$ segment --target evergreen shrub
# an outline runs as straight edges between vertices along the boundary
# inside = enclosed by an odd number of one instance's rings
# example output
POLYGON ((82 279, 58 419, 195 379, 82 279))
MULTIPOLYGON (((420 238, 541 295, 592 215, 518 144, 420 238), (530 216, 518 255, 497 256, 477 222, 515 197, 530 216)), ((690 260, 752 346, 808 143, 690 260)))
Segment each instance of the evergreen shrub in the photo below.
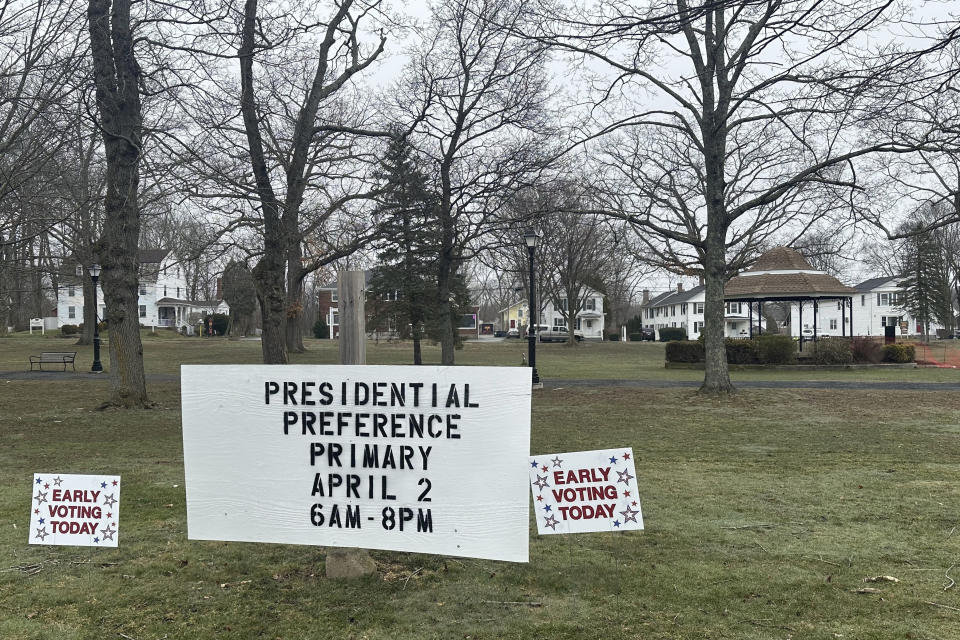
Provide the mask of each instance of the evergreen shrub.
POLYGON ((759 361, 756 341, 747 339, 738 339, 726 338, 725 343, 728 364, 753 364, 759 361))
POLYGON ((764 364, 791 364, 796 362, 796 345, 791 336, 775 334, 765 334, 760 336, 756 339, 757 347, 757 357, 758 361, 764 364))
POLYGON ((662 342, 667 342, 677 340, 687 340, 686 329, 682 327, 664 327, 659 330, 660 338, 658 339, 662 342))
POLYGON ((883 345, 883 361, 895 363, 907 363, 915 361, 915 347, 912 345, 899 343, 895 344, 883 345))
POLYGON ((329 338, 329 327, 323 319, 318 319, 313 327, 313 334, 315 338, 320 339, 325 339, 329 338))
POLYGON ((671 341, 666 344, 665 351, 665 355, 667 362, 672 362, 695 363, 704 362, 705 358, 704 346, 702 342, 696 341, 671 341))

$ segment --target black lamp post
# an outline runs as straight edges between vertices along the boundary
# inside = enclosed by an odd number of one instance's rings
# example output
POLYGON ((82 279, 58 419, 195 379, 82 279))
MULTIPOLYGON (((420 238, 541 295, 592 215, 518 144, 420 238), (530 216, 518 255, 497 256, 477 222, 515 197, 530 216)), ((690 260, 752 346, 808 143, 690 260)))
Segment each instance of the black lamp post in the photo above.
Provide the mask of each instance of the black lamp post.
POLYGON ((93 283, 94 328, 93 344, 94 348, 94 359, 90 373, 101 373, 103 369, 100 357, 100 344, 98 311, 97 288, 98 279, 101 271, 100 264, 94 263, 89 267, 88 271, 91 277, 93 283))
POLYGON ((532 384, 539 387, 541 382, 536 366, 536 346, 537 320, 535 296, 534 257, 538 237, 535 229, 529 228, 522 234, 528 250, 529 262, 529 302, 528 355, 529 365, 532 369, 532 384))

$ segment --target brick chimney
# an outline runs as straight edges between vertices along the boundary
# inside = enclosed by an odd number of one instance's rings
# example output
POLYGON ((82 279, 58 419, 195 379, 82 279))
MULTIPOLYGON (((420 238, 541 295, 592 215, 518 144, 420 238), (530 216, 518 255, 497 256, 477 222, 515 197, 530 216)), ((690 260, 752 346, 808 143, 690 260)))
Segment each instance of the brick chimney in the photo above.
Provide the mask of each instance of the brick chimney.
POLYGON ((703 286, 705 284, 704 277, 701 273, 698 278, 698 282, 699 286, 703 286))
POLYGON ((645 288, 642 292, 642 305, 646 305, 649 303, 650 297, 650 290, 645 288))
POLYGON ((216 287, 215 300, 223 300, 223 279, 219 276, 216 280, 216 287))
POLYGON ((682 282, 679 282, 677 285, 677 291, 678 293, 682 293, 683 291, 683 286, 682 282))

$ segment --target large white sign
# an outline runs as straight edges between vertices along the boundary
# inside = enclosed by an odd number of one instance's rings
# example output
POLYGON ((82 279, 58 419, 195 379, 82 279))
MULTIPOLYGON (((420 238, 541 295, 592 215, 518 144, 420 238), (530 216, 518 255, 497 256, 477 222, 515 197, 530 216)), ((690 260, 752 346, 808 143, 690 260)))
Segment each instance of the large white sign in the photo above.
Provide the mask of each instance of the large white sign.
POLYGON ((120 476, 38 473, 33 475, 29 544, 114 547, 118 547, 118 537, 120 498, 120 476))
POLYGON ((527 467, 533 497, 539 534, 552 534, 609 531, 642 530, 643 524, 632 448, 626 448, 540 455, 528 458, 527 467))
POLYGON ((401 366, 333 366, 189 365, 181 368, 183 433, 189 539, 288 543, 395 550, 527 562, 529 510, 524 464, 529 454, 531 376, 529 368, 401 366))

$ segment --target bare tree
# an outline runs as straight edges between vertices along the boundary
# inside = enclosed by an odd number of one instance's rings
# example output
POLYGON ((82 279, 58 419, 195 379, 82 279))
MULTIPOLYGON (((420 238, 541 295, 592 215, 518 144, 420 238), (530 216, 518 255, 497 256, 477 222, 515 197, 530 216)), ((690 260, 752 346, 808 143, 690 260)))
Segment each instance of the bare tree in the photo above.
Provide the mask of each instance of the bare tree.
MULTIPOLYGON (((595 136, 621 132, 598 153, 607 172, 603 208, 635 225, 651 254, 675 272, 705 275, 705 343, 707 355, 702 392, 725 393, 732 391, 724 348, 724 283, 755 256, 767 238, 792 227, 798 237, 812 221, 858 205, 857 176, 850 163, 868 154, 912 151, 913 145, 893 136, 858 136, 880 107, 865 89, 876 76, 843 58, 856 37, 884 21, 897 7, 888 0, 854 4, 837 0, 755 0, 735 3, 678 1, 647 6, 639 3, 601 2, 565 19, 552 19, 553 5, 544 11, 540 29, 527 35, 561 50, 602 64, 612 75, 592 112, 607 115, 609 123, 591 132, 595 136)), ((889 85, 883 108, 895 108, 895 85, 889 85)))
POLYGON ((545 47, 514 35, 516 27, 531 17, 524 2, 517 0, 453 0, 436 6, 422 46, 413 55, 410 81, 401 95, 412 120, 421 120, 411 140, 423 155, 434 162, 440 197, 438 212, 441 230, 438 266, 438 305, 443 365, 454 365, 455 334, 452 299, 454 285, 466 262, 478 254, 502 220, 505 207, 513 193, 533 181, 542 164, 545 137, 549 130, 546 103, 545 47))
POLYGON ((134 53, 134 36, 131 23, 131 0, 88 0, 88 20, 99 126, 103 139, 106 162, 106 193, 104 201, 104 223, 98 253, 103 270, 102 278, 109 330, 111 397, 105 405, 128 407, 143 407, 148 405, 138 313, 139 169, 142 150, 142 115, 140 93, 141 70, 134 53))

